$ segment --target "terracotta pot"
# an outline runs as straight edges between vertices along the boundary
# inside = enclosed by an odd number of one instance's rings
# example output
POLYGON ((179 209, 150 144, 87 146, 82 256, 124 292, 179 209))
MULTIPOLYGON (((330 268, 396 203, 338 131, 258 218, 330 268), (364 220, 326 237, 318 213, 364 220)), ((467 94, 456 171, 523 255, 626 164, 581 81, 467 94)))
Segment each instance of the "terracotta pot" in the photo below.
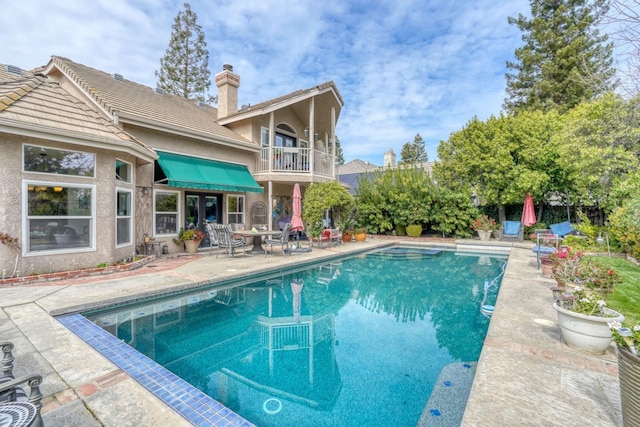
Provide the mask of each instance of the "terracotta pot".
POLYGON ((637 398, 640 396, 640 357, 634 355, 629 351, 623 348, 618 347, 617 350, 618 357, 619 377, 620 390, 623 420, 623 427, 640 426, 640 399, 637 398))
POLYGON ((616 321, 622 323, 626 317, 615 311, 605 308, 605 312, 611 315, 611 317, 594 316, 590 316, 574 312, 566 309, 554 303, 553 308, 557 311, 558 317, 558 324, 560 328, 567 345, 575 349, 595 354, 603 354, 609 346, 612 340, 612 333, 608 323, 616 321))
POLYGON ((553 269, 552 262, 548 257, 542 257, 540 261, 541 261, 541 271, 544 277, 551 277, 553 273, 553 269))
POLYGON ((346 233, 342 235, 342 238, 343 242, 351 242, 352 238, 352 235, 347 233, 346 233))

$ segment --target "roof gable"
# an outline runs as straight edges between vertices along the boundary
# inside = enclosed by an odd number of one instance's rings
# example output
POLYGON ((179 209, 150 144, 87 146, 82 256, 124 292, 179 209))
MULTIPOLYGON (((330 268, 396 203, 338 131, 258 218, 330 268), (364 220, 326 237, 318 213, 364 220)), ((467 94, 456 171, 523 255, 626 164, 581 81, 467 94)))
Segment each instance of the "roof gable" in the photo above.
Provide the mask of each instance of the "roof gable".
POLYGON ((119 120, 153 128, 159 128, 166 132, 184 134, 195 138, 223 142, 233 142, 238 148, 247 147, 254 148, 255 144, 233 131, 217 123, 217 109, 205 104, 174 95, 157 93, 154 89, 128 80, 119 75, 117 79, 112 75, 72 61, 66 58, 53 56, 45 71, 50 74, 56 68, 71 81, 108 116, 118 115, 119 120))

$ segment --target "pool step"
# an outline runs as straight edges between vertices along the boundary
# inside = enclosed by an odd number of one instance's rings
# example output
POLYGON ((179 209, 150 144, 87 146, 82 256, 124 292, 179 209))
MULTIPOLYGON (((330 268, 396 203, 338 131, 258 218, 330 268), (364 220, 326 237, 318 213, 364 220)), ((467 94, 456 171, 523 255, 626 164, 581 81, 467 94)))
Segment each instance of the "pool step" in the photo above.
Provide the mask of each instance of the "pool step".
POLYGON ((408 260, 420 258, 433 258, 442 254, 443 250, 439 248, 424 249, 418 248, 389 248, 368 254, 367 257, 372 257, 388 259, 406 259, 408 260))
POLYGON ((476 370, 477 362, 458 362, 447 365, 443 368, 435 384, 428 402, 423 411, 418 426, 423 427, 456 427, 460 426, 476 370))

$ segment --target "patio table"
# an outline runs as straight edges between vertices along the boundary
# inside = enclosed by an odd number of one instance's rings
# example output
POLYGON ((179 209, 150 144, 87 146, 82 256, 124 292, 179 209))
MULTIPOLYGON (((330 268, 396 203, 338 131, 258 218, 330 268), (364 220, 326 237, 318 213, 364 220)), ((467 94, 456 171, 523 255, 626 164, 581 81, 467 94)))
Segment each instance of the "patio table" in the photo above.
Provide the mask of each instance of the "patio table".
POLYGON ((232 233, 235 235, 239 235, 245 237, 253 237, 253 247, 247 252, 253 255, 259 254, 261 255, 265 255, 265 250, 262 245, 262 238, 267 236, 271 236, 278 235, 282 233, 281 231, 271 230, 254 231, 248 230, 243 231, 233 231, 232 233))

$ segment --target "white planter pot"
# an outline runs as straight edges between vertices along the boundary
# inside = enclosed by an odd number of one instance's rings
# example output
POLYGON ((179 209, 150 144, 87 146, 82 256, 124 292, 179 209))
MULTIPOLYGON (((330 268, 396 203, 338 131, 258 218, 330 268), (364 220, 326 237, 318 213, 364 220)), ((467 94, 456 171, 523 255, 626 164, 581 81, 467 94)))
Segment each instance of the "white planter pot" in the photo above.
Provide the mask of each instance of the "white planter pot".
POLYGON ((488 230, 490 231, 477 230, 478 235, 481 241, 486 241, 490 240, 492 233, 492 231, 488 230))
POLYGON ((563 308, 554 303, 553 308, 557 311, 558 317, 558 323, 567 345, 578 350, 596 354, 603 354, 609 346, 612 340, 612 333, 607 323, 615 321, 623 322, 625 318, 623 315, 615 311, 605 308, 605 312, 611 317, 594 316, 590 316, 574 312, 563 308))
POLYGON ((186 240, 188 241, 184 241, 187 253, 197 253, 198 248, 200 244, 200 241, 190 240, 186 240))

